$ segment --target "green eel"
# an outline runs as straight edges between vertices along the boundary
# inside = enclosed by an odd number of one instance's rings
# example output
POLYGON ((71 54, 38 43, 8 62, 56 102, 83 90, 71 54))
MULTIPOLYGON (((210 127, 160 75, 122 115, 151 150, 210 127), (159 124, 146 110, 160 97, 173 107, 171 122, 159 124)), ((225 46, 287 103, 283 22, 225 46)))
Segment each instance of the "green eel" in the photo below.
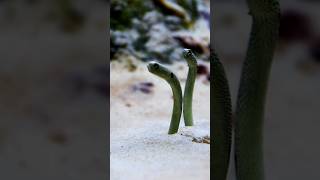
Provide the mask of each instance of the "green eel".
POLYGON ((264 109, 267 89, 270 70, 279 32, 280 10, 278 0, 246 0, 250 11, 249 13, 252 17, 252 24, 250 38, 245 61, 243 65, 238 93, 237 104, 235 118, 235 155, 237 180, 264 180, 263 145, 263 129, 264 109))
POLYGON ((231 147, 232 135, 232 127, 231 114, 232 110, 230 92, 225 72, 223 66, 219 60, 216 54, 212 51, 210 54, 210 68, 212 73, 210 73, 210 80, 212 80, 210 90, 212 95, 210 104, 212 111, 213 117, 212 125, 213 129, 211 129, 213 140, 210 159, 212 163, 212 175, 213 179, 218 180, 226 180, 229 164, 231 147))
MULTIPOLYGON (((277 0, 246 0, 252 20, 251 32, 245 60, 242 69, 236 105, 234 133, 235 141, 235 160, 237 180, 264 180, 263 141, 263 135, 264 113, 268 81, 275 49, 279 33, 280 21, 280 6, 277 0)), ((213 140, 211 158, 213 165, 213 172, 212 177, 216 180, 226 180, 230 158, 230 152, 232 139, 231 112, 231 108, 230 93, 228 87, 228 83, 222 65, 219 61, 215 53, 212 53, 211 66, 212 71, 210 78, 212 79, 211 88, 212 95, 211 98, 213 117, 213 130, 212 128, 213 140)))
POLYGON ((197 62, 196 58, 190 49, 184 49, 183 52, 183 56, 187 62, 187 63, 189 67, 188 74, 185 86, 184 94, 183 99, 183 109, 184 121, 186 126, 193 126, 193 116, 192 109, 193 91, 195 82, 197 74, 197 62))
POLYGON ((177 76, 168 69, 160 64, 155 62, 151 62, 147 65, 148 71, 167 81, 171 87, 173 93, 173 97, 174 101, 173 106, 172 115, 169 129, 168 134, 173 134, 177 133, 179 127, 182 111, 182 101, 183 103, 182 96, 182 91, 179 80, 178 80, 177 76))

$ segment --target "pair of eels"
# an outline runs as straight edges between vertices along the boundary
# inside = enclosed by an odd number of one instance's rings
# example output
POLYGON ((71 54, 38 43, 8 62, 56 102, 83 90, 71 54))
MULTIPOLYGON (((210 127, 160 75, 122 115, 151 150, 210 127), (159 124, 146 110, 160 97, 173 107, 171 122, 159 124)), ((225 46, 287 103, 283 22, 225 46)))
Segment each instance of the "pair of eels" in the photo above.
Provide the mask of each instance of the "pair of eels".
MULTIPOLYGON (((279 31, 280 8, 277 0, 246 0, 249 8, 249 13, 252 17, 252 24, 250 38, 246 56, 242 69, 235 115, 235 156, 237 180, 264 180, 263 151, 263 124, 265 100, 266 96, 268 80, 279 31)), ((216 54, 212 52, 210 57, 212 74, 211 72, 210 78, 212 81, 210 89, 212 93, 211 100, 213 116, 212 127, 213 140, 211 153, 212 171, 211 177, 216 180, 226 180, 229 165, 232 139, 231 101, 228 83, 224 69, 216 54)), ((150 72, 166 80, 172 88, 174 96, 174 105, 169 134, 176 133, 178 129, 182 110, 182 96, 181 87, 177 78, 173 73, 164 67, 157 63, 151 63, 147 66, 150 72)), ((190 66, 189 61, 193 60, 193 56, 187 56, 192 54, 189 49, 183 53, 188 62, 189 72, 183 100, 185 125, 192 124, 192 94, 196 73, 190 71, 193 66, 190 66)))
MULTIPOLYGON (((249 13, 252 17, 252 24, 250 38, 245 60, 242 69, 236 106, 234 131, 235 143, 234 142, 236 172, 237 180, 264 180, 263 150, 263 129, 264 109, 267 89, 267 85, 273 57, 279 31, 280 8, 277 0, 247 0, 247 4, 249 8, 249 13)), ((211 98, 213 116, 213 129, 212 127, 213 140, 211 154, 213 165, 212 177, 216 180, 226 180, 229 164, 232 140, 231 99, 228 84, 224 70, 215 53, 212 53, 210 58, 212 71, 211 76, 212 81, 211 86, 212 95, 211 98)))
POLYGON ((168 69, 160 64, 155 62, 150 62, 147 67, 150 72, 162 78, 168 82, 171 87, 173 93, 173 97, 174 101, 172 115, 168 134, 173 134, 177 133, 179 127, 182 111, 183 109, 184 122, 186 126, 192 126, 193 124, 192 103, 194 86, 197 73, 197 61, 194 55, 189 48, 183 51, 183 56, 187 62, 189 67, 188 74, 186 82, 185 89, 183 97, 182 96, 182 92, 180 83, 176 75, 168 69))

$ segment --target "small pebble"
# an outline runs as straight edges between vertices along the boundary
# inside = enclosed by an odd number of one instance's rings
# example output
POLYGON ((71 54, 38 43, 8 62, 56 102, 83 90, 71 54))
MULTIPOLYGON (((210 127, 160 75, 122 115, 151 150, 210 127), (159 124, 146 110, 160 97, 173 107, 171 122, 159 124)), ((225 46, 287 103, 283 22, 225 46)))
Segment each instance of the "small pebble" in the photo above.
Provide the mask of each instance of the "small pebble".
POLYGON ((152 89, 154 85, 152 82, 142 82, 140 83, 139 83, 135 85, 132 86, 132 90, 135 91, 139 91, 143 93, 148 94, 152 93, 152 89))
POLYGON ((146 94, 150 94, 151 93, 151 89, 146 87, 140 87, 140 91, 146 94))
POLYGON ((151 82, 142 82, 141 85, 148 87, 153 87, 155 85, 151 82))
POLYGON ((210 137, 209 136, 205 136, 203 137, 193 137, 192 142, 201 143, 210 144, 210 137))
POLYGON ((131 107, 131 104, 129 103, 124 104, 128 107, 131 107))

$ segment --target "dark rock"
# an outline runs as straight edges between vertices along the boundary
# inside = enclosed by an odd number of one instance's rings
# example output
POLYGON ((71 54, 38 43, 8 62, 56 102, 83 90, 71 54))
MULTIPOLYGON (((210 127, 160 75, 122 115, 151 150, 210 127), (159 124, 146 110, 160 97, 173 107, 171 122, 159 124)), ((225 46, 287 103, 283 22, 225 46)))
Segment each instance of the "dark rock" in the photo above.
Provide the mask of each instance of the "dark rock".
POLYGON ((148 94, 152 93, 152 89, 154 85, 152 84, 154 83, 148 82, 143 82, 136 84, 132 86, 132 90, 135 91, 139 91, 143 93, 148 94))
POLYGON ((190 36, 174 36, 175 39, 180 43, 183 48, 190 49, 194 52, 200 54, 209 54, 209 50, 208 45, 198 40, 197 40, 190 36))

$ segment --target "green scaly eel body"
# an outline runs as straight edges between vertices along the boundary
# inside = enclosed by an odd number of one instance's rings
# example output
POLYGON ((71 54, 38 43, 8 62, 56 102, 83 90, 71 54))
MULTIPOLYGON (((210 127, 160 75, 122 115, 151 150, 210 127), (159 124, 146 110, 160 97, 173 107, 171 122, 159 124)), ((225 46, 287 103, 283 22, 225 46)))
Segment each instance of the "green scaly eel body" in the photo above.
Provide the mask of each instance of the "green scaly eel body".
POLYGON ((185 86, 184 94, 183 99, 183 109, 184 121, 186 126, 193 126, 193 118, 192 107, 193 91, 196 78, 197 74, 197 62, 196 58, 190 49, 185 49, 183 52, 183 56, 187 62, 189 67, 188 74, 185 86))
POLYGON ((243 66, 238 94, 236 114, 235 137, 235 151, 237 180, 264 180, 263 149, 263 127, 264 109, 267 86, 268 79, 279 30, 279 22, 280 12, 278 0, 246 0, 252 17, 252 26, 246 58, 243 66))
POLYGON ((216 180, 226 180, 228 169, 230 156, 232 136, 232 129, 231 114, 232 110, 231 105, 231 100, 229 88, 225 72, 223 66, 218 59, 217 55, 212 51, 210 55, 211 72, 210 79, 212 80, 210 90, 212 95, 210 103, 212 107, 213 121, 211 121, 213 129, 211 129, 212 134, 213 138, 212 148, 210 158, 211 156, 212 168, 213 172, 211 176, 216 180))
POLYGON ((173 94, 173 99, 174 99, 172 115, 169 129, 168 134, 173 134, 177 133, 179 127, 182 111, 182 92, 180 84, 177 77, 170 70, 159 64, 155 62, 150 62, 147 67, 148 67, 149 72, 150 72, 167 81, 171 87, 173 94))

